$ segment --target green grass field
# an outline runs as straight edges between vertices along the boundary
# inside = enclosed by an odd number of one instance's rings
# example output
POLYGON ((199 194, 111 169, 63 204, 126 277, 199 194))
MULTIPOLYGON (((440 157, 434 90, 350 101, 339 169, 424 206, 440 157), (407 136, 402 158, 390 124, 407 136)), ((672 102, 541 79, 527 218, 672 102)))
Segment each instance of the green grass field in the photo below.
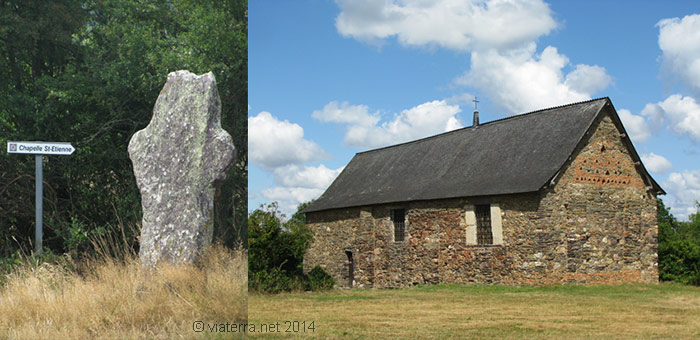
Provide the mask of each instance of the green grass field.
POLYGON ((249 295, 249 337, 265 339, 291 338, 354 339, 607 339, 700 339, 700 288, 668 283, 656 285, 569 285, 565 286, 521 287, 460 285, 437 285, 398 290, 337 290, 321 293, 292 293, 276 295, 249 295))

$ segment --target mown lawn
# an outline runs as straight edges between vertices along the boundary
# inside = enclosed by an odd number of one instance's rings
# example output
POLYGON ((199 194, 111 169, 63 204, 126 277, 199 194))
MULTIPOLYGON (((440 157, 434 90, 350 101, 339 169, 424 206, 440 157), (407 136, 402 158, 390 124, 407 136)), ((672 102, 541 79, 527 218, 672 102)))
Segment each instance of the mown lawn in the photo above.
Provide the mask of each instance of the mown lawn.
POLYGON ((700 339, 700 288, 669 283, 643 285, 569 285, 565 286, 521 287, 460 285, 437 285, 398 290, 337 290, 320 293, 291 293, 275 295, 250 294, 249 299, 249 337, 265 339, 289 338, 358 339, 623 339, 700 339), (308 329, 313 321, 313 330, 308 329))

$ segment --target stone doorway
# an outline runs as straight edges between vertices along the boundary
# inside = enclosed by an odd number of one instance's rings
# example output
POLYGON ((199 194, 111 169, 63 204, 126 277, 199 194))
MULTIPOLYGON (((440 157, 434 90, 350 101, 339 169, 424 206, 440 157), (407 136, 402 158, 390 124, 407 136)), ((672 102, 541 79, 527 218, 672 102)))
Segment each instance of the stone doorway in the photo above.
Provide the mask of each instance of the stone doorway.
POLYGON ((353 288, 354 276, 354 263, 353 254, 351 250, 345 250, 345 253, 347 257, 348 261, 347 260, 348 276, 348 286, 349 288, 353 288))

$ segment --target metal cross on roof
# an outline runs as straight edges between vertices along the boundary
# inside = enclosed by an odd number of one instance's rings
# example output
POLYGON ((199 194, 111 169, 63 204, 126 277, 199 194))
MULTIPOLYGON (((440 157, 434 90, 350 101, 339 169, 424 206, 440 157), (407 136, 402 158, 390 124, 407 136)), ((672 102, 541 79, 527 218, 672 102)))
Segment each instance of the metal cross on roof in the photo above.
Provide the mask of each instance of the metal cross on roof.
POLYGON ((475 103, 475 111, 477 110, 477 106, 479 101, 478 102, 476 95, 474 99, 475 100, 471 100, 475 103))

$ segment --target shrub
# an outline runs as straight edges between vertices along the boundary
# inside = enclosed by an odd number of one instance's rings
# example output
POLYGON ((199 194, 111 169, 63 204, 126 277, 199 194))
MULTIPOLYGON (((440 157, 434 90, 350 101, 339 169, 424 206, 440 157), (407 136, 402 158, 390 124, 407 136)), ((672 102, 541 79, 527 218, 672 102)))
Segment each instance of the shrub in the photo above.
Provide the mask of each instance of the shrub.
POLYGON ((332 288, 335 284, 334 279, 324 270, 319 266, 315 266, 307 275, 309 279, 309 290, 316 291, 324 290, 328 290, 332 288))
POLYGON ((332 289, 335 284, 335 282, 331 276, 320 267, 316 266, 307 274, 292 275, 281 269, 277 268, 273 268, 269 270, 263 270, 256 272, 249 272, 249 290, 264 293, 277 294, 282 292, 301 291, 320 291, 332 289))
POLYGON ((674 238, 659 243, 658 253, 659 255, 659 272, 660 280, 665 281, 674 281, 687 284, 700 285, 700 245, 687 238, 674 237, 674 238))
POLYGON ((249 272, 249 289, 253 291, 263 292, 275 294, 285 291, 292 291, 292 281, 289 275, 279 268, 273 268, 268 270, 266 269, 255 272, 249 272))
POLYGON ((284 222, 285 216, 278 209, 277 202, 262 206, 251 213, 248 219, 250 264, 249 269, 249 290, 276 294, 285 291, 323 290, 332 288, 336 282, 320 267, 315 267, 307 274, 303 274, 303 257, 313 239, 312 231, 305 225, 305 216, 301 212, 310 202, 300 205, 294 215, 288 220, 284 222))

